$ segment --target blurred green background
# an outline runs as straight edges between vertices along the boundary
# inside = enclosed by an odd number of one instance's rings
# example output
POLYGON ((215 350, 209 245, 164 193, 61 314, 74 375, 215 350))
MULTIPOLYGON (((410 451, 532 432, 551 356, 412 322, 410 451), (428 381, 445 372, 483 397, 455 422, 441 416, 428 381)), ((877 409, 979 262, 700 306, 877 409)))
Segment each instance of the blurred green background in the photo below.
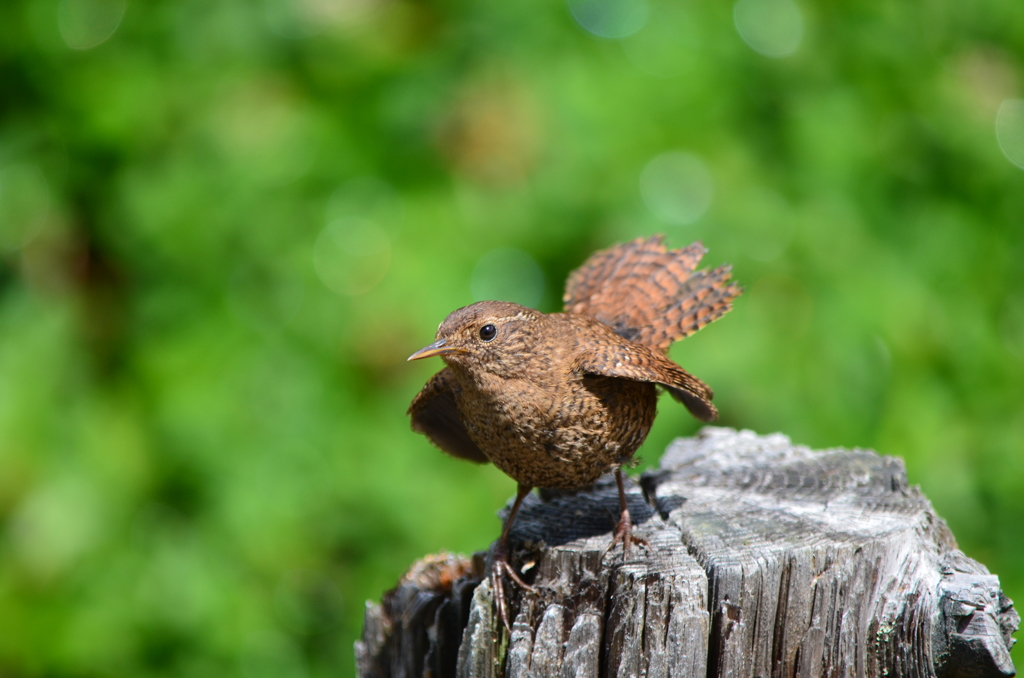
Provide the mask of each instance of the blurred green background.
MULTIPOLYGON (((406 364, 449 311, 483 297, 505 298, 556 311, 565 274, 595 249, 661 231, 676 248, 699 238, 710 248, 707 265, 731 262, 746 292, 730 315, 673 349, 673 357, 714 387, 723 425, 784 432, 811 446, 862 446, 900 457, 970 554, 999 574, 1009 595, 1024 603, 1024 53, 1024 3, 1014 0, 912 2, 793 0, 593 0, 496 2, 391 0, 5 0, 0 5, 0 676, 349 676, 365 599, 377 599, 415 558, 429 552, 483 550, 499 532, 495 513, 515 488, 499 471, 447 458, 409 430, 404 408, 439 364, 406 364)), ((642 455, 650 466, 671 439, 699 428, 683 409, 667 400, 642 455)))

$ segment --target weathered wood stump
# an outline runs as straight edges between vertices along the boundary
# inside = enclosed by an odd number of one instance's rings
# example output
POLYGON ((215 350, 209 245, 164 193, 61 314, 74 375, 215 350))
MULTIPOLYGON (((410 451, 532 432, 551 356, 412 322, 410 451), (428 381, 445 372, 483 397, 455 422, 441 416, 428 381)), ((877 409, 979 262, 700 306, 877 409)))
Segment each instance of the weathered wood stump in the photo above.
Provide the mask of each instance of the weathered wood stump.
POLYGON ((513 631, 507 635, 496 617, 481 555, 473 562, 455 557, 436 557, 419 562, 380 605, 368 603, 363 639, 356 644, 358 672, 363 677, 462 676, 934 676, 941 678, 1015 675, 1009 652, 1020 617, 1000 589, 998 578, 959 551, 949 530, 917 488, 909 486, 902 461, 865 450, 812 451, 779 434, 759 437, 748 431, 706 427, 696 438, 675 440, 656 471, 646 473, 630 493, 630 509, 651 549, 633 548, 624 563, 621 548, 605 554, 618 511, 614 481, 574 495, 528 498, 512 530, 513 562, 541 594, 512 592, 513 631))

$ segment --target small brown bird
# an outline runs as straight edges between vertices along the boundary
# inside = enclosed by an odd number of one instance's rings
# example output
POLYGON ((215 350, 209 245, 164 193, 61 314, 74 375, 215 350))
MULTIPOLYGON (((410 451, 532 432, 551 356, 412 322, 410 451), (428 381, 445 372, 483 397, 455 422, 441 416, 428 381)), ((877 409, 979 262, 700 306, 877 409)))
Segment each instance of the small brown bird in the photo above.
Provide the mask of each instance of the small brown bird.
POLYGON ((518 494, 495 550, 491 572, 492 588, 502 621, 508 626, 503 586, 504 574, 530 591, 508 562, 508 533, 523 500, 533 488, 574 488, 589 484, 614 467, 620 496, 621 515, 612 544, 646 543, 634 535, 622 483, 621 464, 628 461, 647 436, 656 414, 657 386, 661 386, 702 422, 717 418, 710 388, 666 357, 670 346, 725 314, 742 289, 730 282, 731 267, 725 264, 711 271, 694 271, 706 249, 698 242, 679 250, 667 251, 660 235, 619 245, 592 255, 567 281, 563 313, 547 314, 509 302, 483 301, 454 311, 440 324, 435 342, 411 355, 409 361, 440 355, 447 366, 430 379, 408 408, 413 428, 450 455, 480 463, 491 462, 518 482, 518 494))

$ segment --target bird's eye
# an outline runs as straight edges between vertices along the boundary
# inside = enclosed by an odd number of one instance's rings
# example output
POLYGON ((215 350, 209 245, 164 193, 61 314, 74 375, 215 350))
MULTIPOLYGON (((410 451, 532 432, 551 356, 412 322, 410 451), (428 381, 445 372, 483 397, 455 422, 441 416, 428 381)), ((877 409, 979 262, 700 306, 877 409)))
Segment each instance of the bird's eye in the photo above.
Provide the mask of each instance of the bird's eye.
POLYGON ((479 332, 480 339, 488 342, 494 339, 497 333, 496 327, 492 324, 487 324, 482 326, 479 332))

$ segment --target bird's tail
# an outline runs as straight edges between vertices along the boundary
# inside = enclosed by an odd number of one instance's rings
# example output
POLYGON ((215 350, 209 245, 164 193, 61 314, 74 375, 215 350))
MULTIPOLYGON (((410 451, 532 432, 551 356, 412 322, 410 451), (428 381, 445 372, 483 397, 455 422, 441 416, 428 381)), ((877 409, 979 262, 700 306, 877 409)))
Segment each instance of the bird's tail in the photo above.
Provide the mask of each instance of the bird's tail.
POLYGON ((569 276, 563 300, 566 312, 589 315, 610 326, 623 337, 667 352, 672 343, 690 335, 722 316, 731 309, 733 300, 743 289, 731 281, 731 266, 724 265, 709 271, 695 269, 706 250, 699 241, 681 249, 668 251, 662 242, 663 236, 657 235, 646 239, 640 238, 596 253, 569 276))

